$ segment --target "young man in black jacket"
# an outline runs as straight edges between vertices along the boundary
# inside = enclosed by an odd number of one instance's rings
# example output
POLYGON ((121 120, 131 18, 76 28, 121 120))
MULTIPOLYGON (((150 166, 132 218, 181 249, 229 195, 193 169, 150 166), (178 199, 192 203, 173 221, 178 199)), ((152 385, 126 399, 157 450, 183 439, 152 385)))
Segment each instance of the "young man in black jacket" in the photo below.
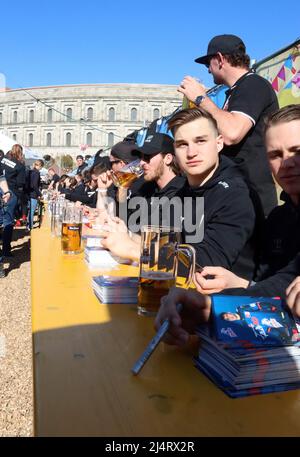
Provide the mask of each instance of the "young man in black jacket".
MULTIPOLYGON (((249 189, 239 172, 231 161, 223 157, 219 158, 219 154, 223 146, 222 136, 218 134, 215 120, 207 113, 200 109, 190 109, 179 112, 168 122, 175 138, 175 155, 180 168, 186 175, 187 180, 184 187, 177 192, 174 198, 178 198, 182 210, 183 220, 182 231, 185 242, 194 246, 196 252, 197 264, 202 265, 222 265, 235 271, 242 272, 251 280, 255 269, 254 241, 256 218, 256 212, 251 198, 249 189)), ((113 250, 118 255, 137 260, 139 256, 139 243, 134 244, 133 240, 129 238, 125 241, 126 233, 121 235, 115 234, 107 235, 106 247, 113 250)))

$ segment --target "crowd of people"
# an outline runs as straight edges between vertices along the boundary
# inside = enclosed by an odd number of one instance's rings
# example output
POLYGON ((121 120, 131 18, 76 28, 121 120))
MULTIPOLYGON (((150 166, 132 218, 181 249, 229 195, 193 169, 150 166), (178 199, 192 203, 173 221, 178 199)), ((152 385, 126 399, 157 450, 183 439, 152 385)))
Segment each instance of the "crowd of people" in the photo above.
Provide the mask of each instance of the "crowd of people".
MULTIPOLYGON (((195 247, 197 265, 202 267, 195 273, 194 282, 196 290, 173 288, 163 300, 156 319, 157 328, 168 317, 171 323, 167 341, 178 344, 184 342, 197 323, 208 320, 210 315, 210 295, 218 293, 237 295, 276 296, 287 297, 287 303, 295 314, 300 314, 300 105, 290 105, 279 109, 276 95, 268 81, 251 71, 245 45, 241 39, 233 35, 219 35, 210 40, 206 55, 196 59, 196 63, 205 64, 216 83, 228 86, 225 103, 222 109, 218 108, 206 94, 206 88, 191 76, 184 77, 178 89, 194 106, 177 112, 168 120, 169 134, 149 131, 141 148, 136 144, 133 138, 127 138, 113 146, 107 158, 98 151, 91 167, 80 154, 76 159, 77 168, 73 176, 66 174, 59 176, 51 166, 48 171, 50 178, 49 189, 85 208, 86 214, 101 226, 102 244, 114 254, 133 261, 140 261, 141 226, 154 222, 166 226, 180 225, 182 241, 195 247), (138 159, 144 174, 126 188, 116 185, 116 176, 126 165, 138 159), (283 205, 278 205, 274 180, 282 189, 283 205), (184 305, 181 314, 177 312, 177 303, 184 305)), ((10 245, 17 202, 21 199, 26 175, 20 146, 16 145, 0 162, 0 186, 4 205, 3 218, 3 256, 11 255, 10 245)), ((30 174, 28 226, 33 227, 33 218, 40 194, 39 170, 44 164, 37 160, 30 174)))

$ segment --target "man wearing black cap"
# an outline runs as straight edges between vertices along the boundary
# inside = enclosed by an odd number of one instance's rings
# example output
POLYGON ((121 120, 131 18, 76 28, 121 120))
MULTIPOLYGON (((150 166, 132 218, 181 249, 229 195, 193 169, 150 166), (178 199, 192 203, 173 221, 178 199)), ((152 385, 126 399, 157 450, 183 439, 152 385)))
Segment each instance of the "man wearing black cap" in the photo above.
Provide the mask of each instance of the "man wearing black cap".
POLYGON ((181 174, 175 158, 174 141, 170 136, 162 133, 153 133, 146 138, 142 147, 139 148, 141 163, 144 173, 144 178, 146 185, 142 186, 138 194, 146 199, 150 210, 155 211, 155 207, 159 204, 160 217, 159 219, 161 224, 163 223, 162 219, 163 211, 163 203, 167 203, 166 199, 158 201, 163 197, 167 197, 171 199, 183 185, 185 181, 181 174), (151 182, 155 184, 154 190, 148 188, 147 183, 151 182))
POLYGON ((275 187, 268 164, 263 138, 263 118, 278 109, 278 103, 275 92, 269 82, 249 69, 250 60, 243 42, 240 38, 234 35, 220 35, 213 38, 208 45, 207 54, 196 59, 197 63, 204 64, 213 76, 215 84, 223 84, 229 87, 223 109, 219 109, 206 94, 206 88, 190 76, 186 76, 177 90, 182 93, 191 101, 209 113, 216 119, 219 131, 224 138, 225 146, 222 152, 239 164, 249 182, 259 195, 266 215, 276 206, 277 200, 275 187))

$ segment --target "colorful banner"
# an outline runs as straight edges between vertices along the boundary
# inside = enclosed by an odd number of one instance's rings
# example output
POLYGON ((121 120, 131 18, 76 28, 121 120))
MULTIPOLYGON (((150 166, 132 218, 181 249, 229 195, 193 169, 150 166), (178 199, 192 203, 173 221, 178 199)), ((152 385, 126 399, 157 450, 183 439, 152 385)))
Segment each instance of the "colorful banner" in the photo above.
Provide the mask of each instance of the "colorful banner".
POLYGON ((254 67, 256 73, 267 79, 272 85, 277 95, 280 107, 290 104, 300 104, 300 40, 298 40, 285 48, 255 64, 254 67))

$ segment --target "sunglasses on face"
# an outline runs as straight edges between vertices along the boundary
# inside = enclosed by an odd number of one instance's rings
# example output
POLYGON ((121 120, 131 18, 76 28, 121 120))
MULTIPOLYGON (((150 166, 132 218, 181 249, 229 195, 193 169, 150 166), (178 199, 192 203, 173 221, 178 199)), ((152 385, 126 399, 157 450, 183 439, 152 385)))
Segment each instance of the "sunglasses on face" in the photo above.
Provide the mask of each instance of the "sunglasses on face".
POLYGON ((112 160, 114 161, 110 161, 110 165, 116 164, 121 162, 121 160, 112 160))

